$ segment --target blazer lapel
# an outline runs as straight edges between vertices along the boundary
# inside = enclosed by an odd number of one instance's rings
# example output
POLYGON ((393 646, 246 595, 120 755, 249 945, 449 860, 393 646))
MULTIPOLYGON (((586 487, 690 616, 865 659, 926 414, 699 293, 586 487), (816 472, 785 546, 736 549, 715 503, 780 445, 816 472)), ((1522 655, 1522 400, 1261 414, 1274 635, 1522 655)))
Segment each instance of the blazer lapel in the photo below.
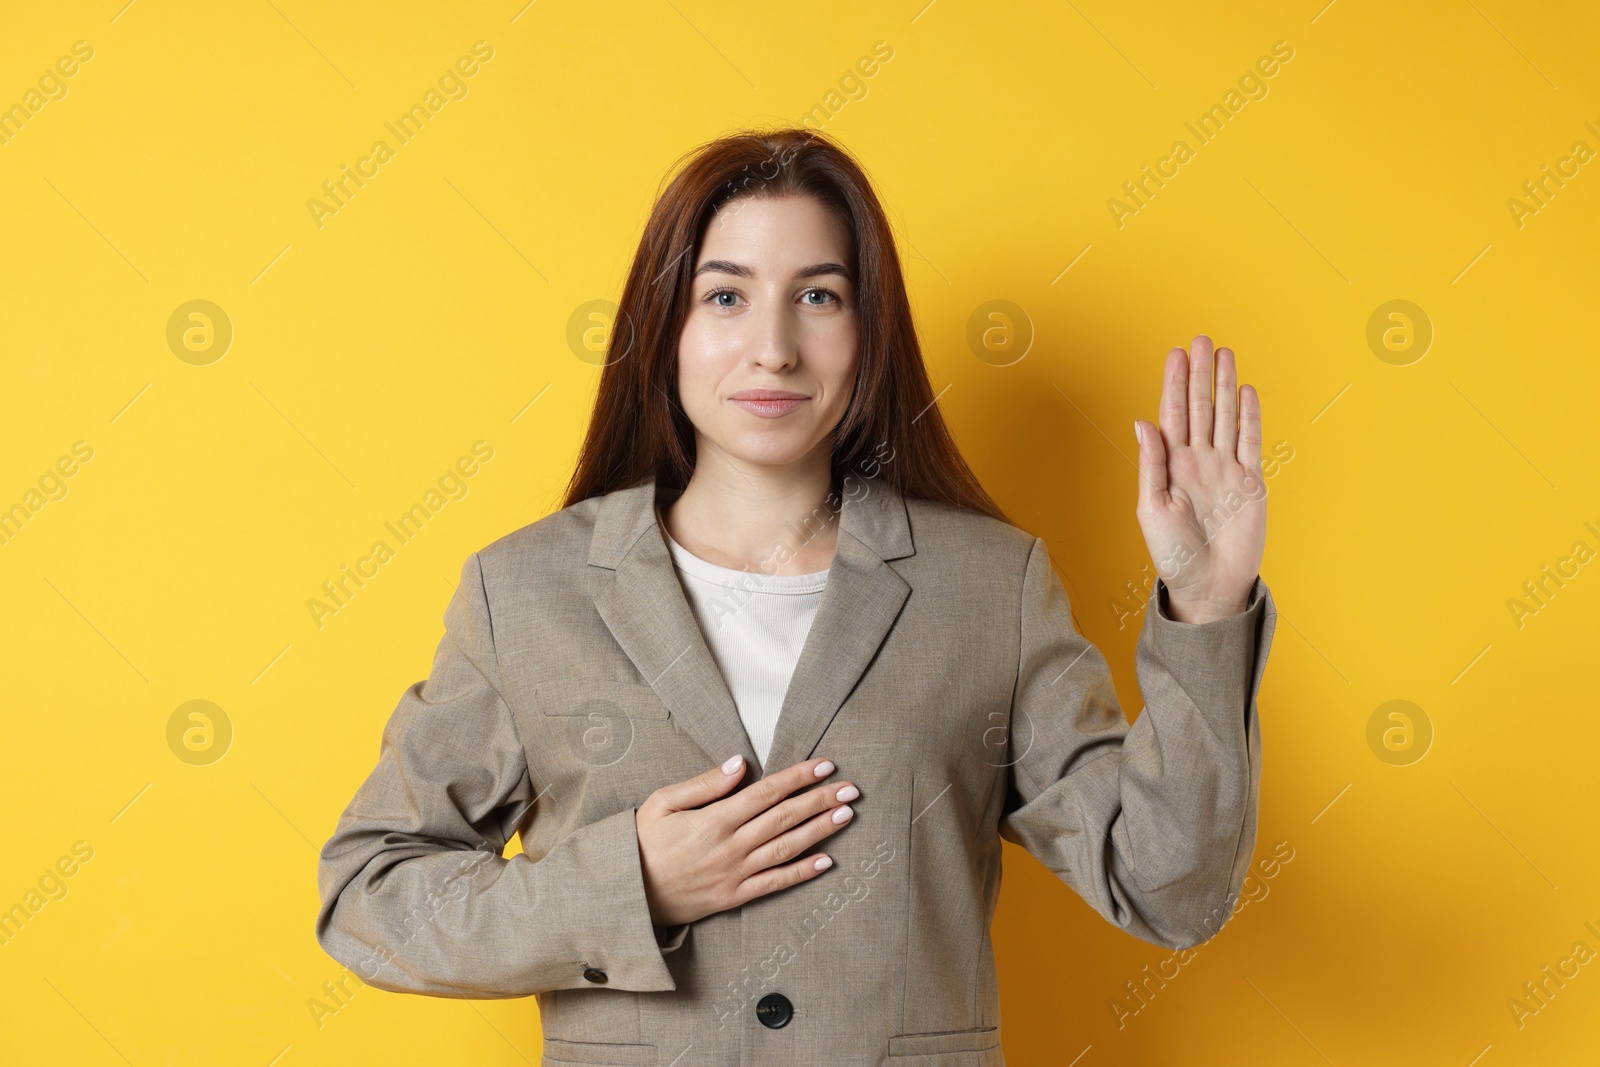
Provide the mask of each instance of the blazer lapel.
POLYGON ((850 477, 849 482, 867 491, 859 500, 847 495, 839 522, 838 544, 821 601, 788 688, 763 774, 811 757, 823 733, 882 645, 910 592, 910 586, 885 560, 913 554, 908 521, 902 496, 889 486, 850 477))
POLYGON ((594 599, 597 611, 623 649, 687 734, 716 762, 738 751, 761 773, 745 778, 745 784, 809 757, 829 723, 873 659, 911 591, 908 583, 885 561, 914 554, 903 496, 889 485, 851 477, 840 518, 838 544, 818 610, 789 685, 766 764, 757 759, 735 705, 684 594, 656 520, 654 479, 605 495, 598 507, 589 563, 614 570, 614 577, 594 599))
POLYGON ((653 479, 636 486, 607 494, 600 503, 589 563, 614 569, 614 578, 595 599, 596 609, 625 653, 676 719, 678 724, 715 763, 741 752, 752 766, 760 766, 730 693, 714 661, 685 596, 655 518, 656 487, 653 479))

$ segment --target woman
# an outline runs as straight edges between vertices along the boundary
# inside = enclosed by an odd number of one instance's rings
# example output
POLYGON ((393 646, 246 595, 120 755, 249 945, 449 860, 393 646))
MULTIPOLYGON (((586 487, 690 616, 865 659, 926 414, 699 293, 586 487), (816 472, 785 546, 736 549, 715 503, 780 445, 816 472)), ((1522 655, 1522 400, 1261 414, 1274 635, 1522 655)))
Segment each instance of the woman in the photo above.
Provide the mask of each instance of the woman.
POLYGON ((1258 569, 1265 543, 1259 400, 1249 385, 1236 392, 1233 354, 1202 337, 1168 353, 1158 424, 1139 421, 1139 523, 1161 576, 1146 608, 1135 659, 1146 709, 1128 726, 1100 652, 1079 635, 1043 542, 1008 523, 963 462, 933 402, 888 224, 863 172, 833 141, 803 129, 722 138, 691 157, 655 204, 623 293, 593 416, 564 509, 495 541, 466 560, 429 677, 404 693, 384 732, 380 757, 321 854, 318 938, 367 983, 395 991, 480 999, 538 995, 548 1064, 871 1064, 916 1059, 942 1064, 1002 1065, 997 987, 988 931, 998 895, 1002 837, 1026 847, 1109 921, 1157 946, 1192 946, 1217 932, 1240 888, 1255 842, 1260 761, 1256 698, 1276 614, 1258 569), (501 857, 519 831, 524 853, 501 857))

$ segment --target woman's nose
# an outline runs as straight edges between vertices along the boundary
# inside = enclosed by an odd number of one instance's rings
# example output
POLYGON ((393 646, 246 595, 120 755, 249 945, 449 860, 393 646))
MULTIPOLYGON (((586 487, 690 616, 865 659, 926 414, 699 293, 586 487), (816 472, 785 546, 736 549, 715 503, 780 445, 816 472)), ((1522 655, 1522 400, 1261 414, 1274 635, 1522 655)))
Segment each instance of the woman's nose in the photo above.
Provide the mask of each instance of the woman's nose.
POLYGON ((784 369, 793 365, 797 358, 795 332, 788 316, 782 310, 765 310, 756 313, 756 321, 750 341, 752 348, 751 360, 755 365, 772 370, 784 369))

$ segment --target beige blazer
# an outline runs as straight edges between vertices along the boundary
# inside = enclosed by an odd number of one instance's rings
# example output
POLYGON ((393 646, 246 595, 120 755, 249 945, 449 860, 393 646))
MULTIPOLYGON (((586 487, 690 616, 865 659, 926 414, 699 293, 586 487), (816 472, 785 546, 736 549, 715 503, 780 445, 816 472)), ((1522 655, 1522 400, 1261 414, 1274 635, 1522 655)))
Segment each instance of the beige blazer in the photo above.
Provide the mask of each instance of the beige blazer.
POLYGON ((1001 883, 1001 837, 1025 847, 1108 921, 1152 944, 1178 949, 1210 938, 1230 914, 1255 848, 1260 751, 1256 698, 1277 614, 1259 576, 1244 614, 1200 625, 1167 617, 1164 582, 1149 597, 1134 657, 1145 710, 1128 726, 1102 654, 1078 633, 1043 540, 988 517, 904 496, 875 480, 846 485, 836 556, 762 768, 686 601, 658 526, 654 481, 581 502, 498 539, 466 559, 428 678, 407 688, 384 728, 379 757, 320 854, 317 936, 328 953, 379 989, 460 998, 538 997, 546 1067, 561 1065, 890 1065, 997 1067, 1003 1064, 997 984, 989 931, 1001 883), (704 771, 737 752, 750 764, 743 785, 809 757, 829 757, 862 792, 853 822, 818 845, 836 864, 814 879, 669 931, 651 926, 638 858, 635 810, 653 790, 704 771), (506 842, 520 830, 524 853, 503 859, 506 842))

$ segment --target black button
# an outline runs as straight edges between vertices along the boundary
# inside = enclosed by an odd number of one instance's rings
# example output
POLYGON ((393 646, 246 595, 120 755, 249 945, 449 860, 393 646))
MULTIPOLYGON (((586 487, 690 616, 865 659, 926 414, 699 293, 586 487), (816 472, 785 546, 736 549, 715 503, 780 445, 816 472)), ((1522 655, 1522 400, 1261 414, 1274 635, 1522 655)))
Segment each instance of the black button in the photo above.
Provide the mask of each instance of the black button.
POLYGON ((756 1009, 756 1013, 761 1023, 770 1028, 782 1028, 793 1018, 793 1007, 787 997, 779 993, 769 993, 759 1000, 756 1009))
POLYGON ((594 983, 605 983, 609 980, 605 971, 596 968, 588 967, 583 971, 583 977, 587 980, 594 983))

